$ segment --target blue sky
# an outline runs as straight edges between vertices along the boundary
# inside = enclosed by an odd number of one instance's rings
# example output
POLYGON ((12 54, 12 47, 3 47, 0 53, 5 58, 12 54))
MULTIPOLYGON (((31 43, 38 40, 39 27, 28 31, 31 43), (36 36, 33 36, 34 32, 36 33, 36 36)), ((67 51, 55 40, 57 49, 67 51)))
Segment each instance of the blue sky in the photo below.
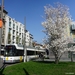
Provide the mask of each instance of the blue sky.
MULTIPOLYGON (((8 11, 8 15, 13 18, 15 18, 15 20, 20 21, 18 22, 24 23, 24 17, 26 17, 26 29, 33 35, 34 41, 35 39, 38 43, 42 43, 42 39, 43 39, 45 35, 42 31, 44 29, 41 24, 42 21, 43 23, 44 19, 41 17, 44 16, 44 6, 46 6, 48 4, 54 5, 55 2, 59 2, 63 4, 68 6, 70 10, 70 14, 71 14, 73 19, 75 20, 75 0, 4 0, 4 6, 7 11, 8 11)), ((1 2, 1 0, 0 0, 0 4, 1 2)))

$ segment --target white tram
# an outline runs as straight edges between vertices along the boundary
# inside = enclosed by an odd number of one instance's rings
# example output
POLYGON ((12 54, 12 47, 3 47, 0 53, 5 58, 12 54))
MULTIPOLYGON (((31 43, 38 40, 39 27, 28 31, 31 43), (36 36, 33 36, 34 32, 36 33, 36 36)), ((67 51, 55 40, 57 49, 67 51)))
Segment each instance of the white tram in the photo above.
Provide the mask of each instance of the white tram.
MULTIPOLYGON (((9 63, 22 62, 24 59, 24 47, 20 45, 14 44, 11 45, 9 44, 5 46, 5 51, 3 61, 4 59, 4 63, 9 63)), ((26 58, 28 62, 30 59, 37 58, 39 57, 39 53, 42 53, 40 52, 45 53, 45 50, 43 50, 31 47, 26 47, 26 58)))

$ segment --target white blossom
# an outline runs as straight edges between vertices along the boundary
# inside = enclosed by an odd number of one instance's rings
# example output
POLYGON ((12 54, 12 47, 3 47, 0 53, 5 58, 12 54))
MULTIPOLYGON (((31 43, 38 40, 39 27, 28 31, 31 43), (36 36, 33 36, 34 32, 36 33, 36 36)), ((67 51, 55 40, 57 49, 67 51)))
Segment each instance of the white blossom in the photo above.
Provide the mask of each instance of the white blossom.
POLYGON ((75 49, 73 48, 68 48, 68 43, 72 43, 73 41, 73 39, 69 36, 67 35, 68 31, 67 33, 67 28, 71 23, 72 19, 71 21, 71 17, 68 10, 70 9, 66 6, 61 4, 62 3, 58 3, 57 2, 56 7, 54 7, 50 5, 44 6, 45 10, 45 16, 46 20, 43 22, 42 23, 42 24, 45 29, 45 31, 44 31, 48 37, 49 38, 51 39, 47 41, 50 41, 48 42, 49 46, 49 47, 54 53, 54 54, 58 56, 58 59, 60 56, 59 55, 61 55, 61 53, 65 52, 63 51, 68 51, 72 49, 75 49), (60 54, 58 55, 58 54, 60 51, 60 54))

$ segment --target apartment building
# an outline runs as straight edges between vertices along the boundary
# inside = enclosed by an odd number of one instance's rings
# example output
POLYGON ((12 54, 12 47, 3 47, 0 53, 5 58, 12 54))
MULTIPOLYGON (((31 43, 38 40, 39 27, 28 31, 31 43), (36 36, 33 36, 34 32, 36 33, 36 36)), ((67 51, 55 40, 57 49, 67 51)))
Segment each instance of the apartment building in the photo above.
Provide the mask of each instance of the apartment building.
POLYGON ((2 43, 1 42, 2 46, 6 45, 7 44, 14 44, 14 43, 23 45, 25 40, 25 36, 26 38, 26 46, 31 46, 32 44, 33 36, 29 36, 31 35, 29 31, 28 30, 25 34, 25 28, 24 24, 21 23, 17 21, 9 16, 8 17, 8 13, 5 9, 3 12, 3 17, 4 15, 3 19, 4 23, 3 21, 2 34, 2 39, 1 37, 2 43))
POLYGON ((73 39, 75 43, 75 22, 74 20, 71 24, 70 29, 70 35, 73 39))
MULTIPOLYGON (((2 34, 1 37, 3 38, 0 39, 1 41, 1 45, 4 45, 5 43, 5 33, 6 25, 5 27, 6 21, 6 15, 9 13, 5 10, 3 10, 3 20, 2 18, 3 22, 3 26, 1 30, 2 30, 2 34)), ((0 8, 0 19, 1 17, 1 6, 0 8)))
MULTIPOLYGON (((68 47, 74 45, 75 47, 75 21, 72 21, 70 26, 69 24, 67 27, 67 33, 68 35, 66 36, 70 36, 72 39, 73 40, 71 44, 70 42, 68 45, 68 47)), ((69 51, 65 52, 62 56, 62 58, 73 58, 74 61, 75 59, 75 51, 70 52, 72 51, 69 51)))
POLYGON ((33 38, 33 36, 34 35, 30 34, 30 32, 26 30, 26 46, 32 46, 33 39, 32 41, 33 38))
POLYGON ((5 27, 6 25, 5 36, 6 34, 5 40, 5 44, 13 44, 11 43, 15 44, 13 43, 22 44, 23 44, 24 38, 24 25, 22 23, 18 22, 14 19, 13 19, 7 15, 6 16, 6 22, 5 27))

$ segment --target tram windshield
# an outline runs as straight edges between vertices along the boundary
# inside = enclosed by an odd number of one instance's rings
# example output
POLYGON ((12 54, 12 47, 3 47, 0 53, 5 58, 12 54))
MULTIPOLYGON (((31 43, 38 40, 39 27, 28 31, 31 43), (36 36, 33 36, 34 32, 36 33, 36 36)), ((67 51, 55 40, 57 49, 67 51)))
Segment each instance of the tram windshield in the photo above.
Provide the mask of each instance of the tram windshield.
POLYGON ((11 46, 6 46, 5 49, 5 54, 4 52, 5 56, 13 56, 14 52, 13 51, 13 47, 11 46))

